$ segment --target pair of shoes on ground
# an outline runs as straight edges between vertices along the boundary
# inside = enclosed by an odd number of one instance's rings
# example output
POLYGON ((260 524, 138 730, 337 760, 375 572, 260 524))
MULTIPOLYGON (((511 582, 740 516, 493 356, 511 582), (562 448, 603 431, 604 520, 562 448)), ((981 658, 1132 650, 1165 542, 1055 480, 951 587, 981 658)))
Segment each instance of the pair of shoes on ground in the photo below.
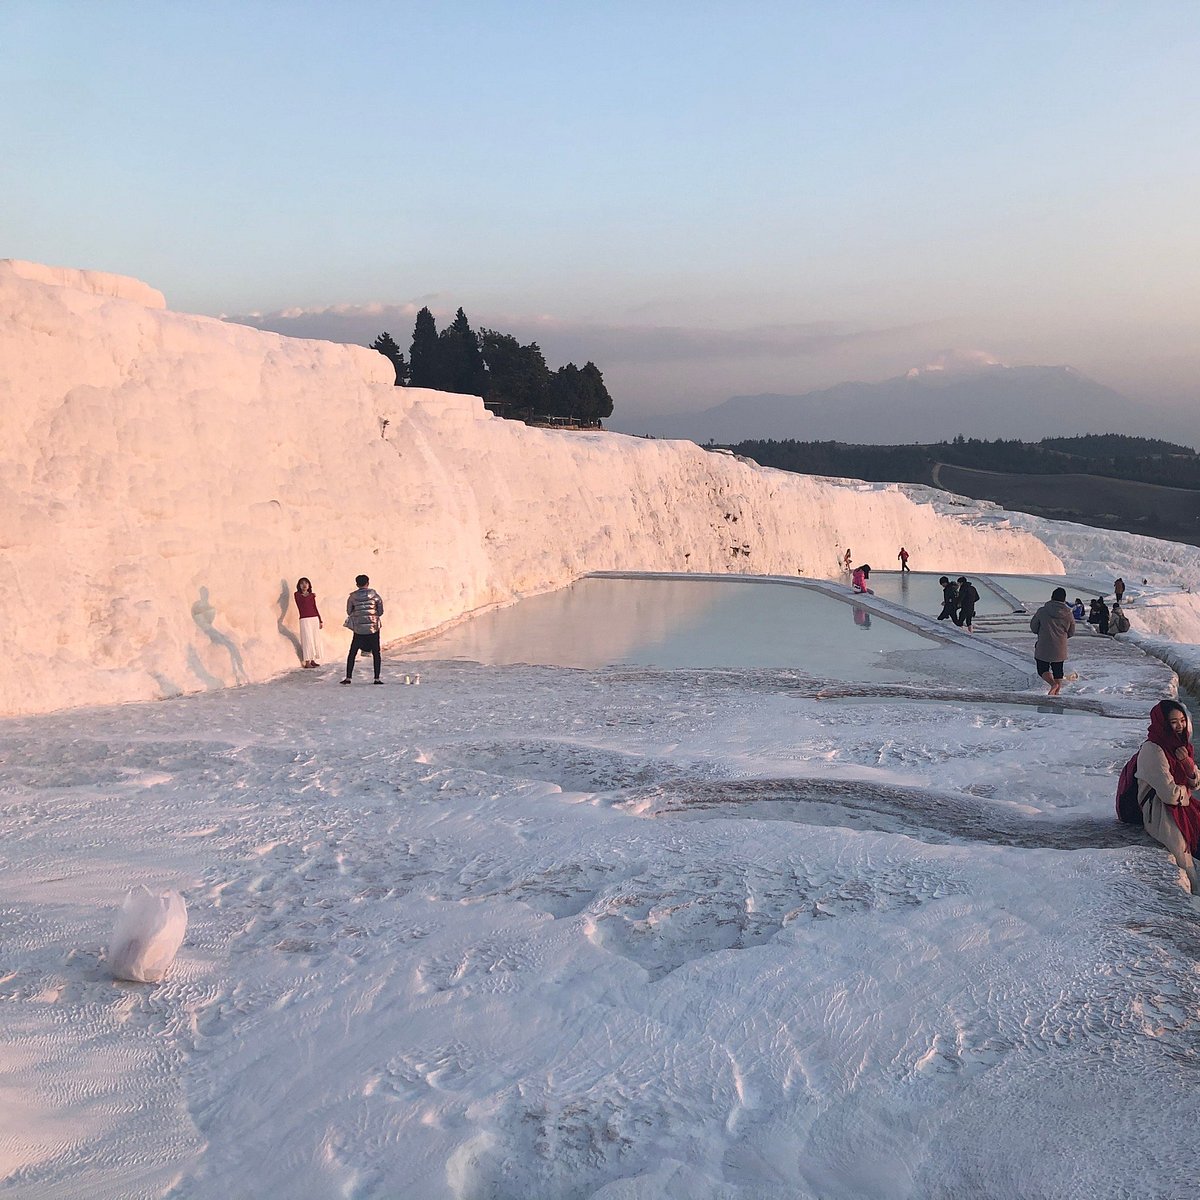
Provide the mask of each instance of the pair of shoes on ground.
POLYGON ((314 661, 302 663, 303 668, 307 669, 314 668, 318 668, 320 664, 314 661))
MULTIPOLYGON (((348 677, 341 681, 341 685, 345 686, 353 683, 352 678, 348 677)), ((377 678, 372 681, 376 685, 382 685, 384 681, 379 678, 377 678)))

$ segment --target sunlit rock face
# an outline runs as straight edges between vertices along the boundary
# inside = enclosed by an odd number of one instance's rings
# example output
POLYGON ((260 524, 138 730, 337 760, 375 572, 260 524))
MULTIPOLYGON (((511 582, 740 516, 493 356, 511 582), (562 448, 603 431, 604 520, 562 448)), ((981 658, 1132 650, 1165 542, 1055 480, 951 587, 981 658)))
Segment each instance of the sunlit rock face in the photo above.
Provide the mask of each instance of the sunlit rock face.
POLYGON ((938 512, 895 487, 786 475, 682 443, 648 441, 614 434, 541 431, 491 417, 477 398, 392 386, 392 364, 370 349, 290 338, 166 309, 160 292, 125 277, 8 261, 0 265, 0 605, 6 619, 6 653, 0 663, 0 712, 12 714, 167 696, 267 678, 299 662, 293 587, 301 574, 311 578, 325 619, 326 661, 344 654, 343 606, 356 574, 366 572, 386 600, 385 642, 435 627, 481 607, 553 588, 592 570, 661 570, 833 576, 847 544, 858 562, 892 563, 902 542, 919 562, 964 570, 1059 570, 1059 560, 1035 536, 1009 528, 1007 519, 938 512))

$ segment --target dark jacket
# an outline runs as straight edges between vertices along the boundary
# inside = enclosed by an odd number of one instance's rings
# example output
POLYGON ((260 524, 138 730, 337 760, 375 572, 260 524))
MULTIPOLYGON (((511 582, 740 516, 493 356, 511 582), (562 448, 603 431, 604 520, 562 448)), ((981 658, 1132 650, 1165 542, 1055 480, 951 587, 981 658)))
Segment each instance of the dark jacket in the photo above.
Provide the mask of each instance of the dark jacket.
POLYGON ((1038 635, 1035 647, 1035 658, 1044 662, 1064 662, 1068 656, 1068 639, 1075 633, 1075 623, 1070 606, 1066 602, 1051 600, 1038 609, 1030 620, 1030 630, 1038 635))
POLYGON ((937 619, 942 620, 954 617, 958 607, 957 584, 952 582, 943 587, 943 608, 937 619))

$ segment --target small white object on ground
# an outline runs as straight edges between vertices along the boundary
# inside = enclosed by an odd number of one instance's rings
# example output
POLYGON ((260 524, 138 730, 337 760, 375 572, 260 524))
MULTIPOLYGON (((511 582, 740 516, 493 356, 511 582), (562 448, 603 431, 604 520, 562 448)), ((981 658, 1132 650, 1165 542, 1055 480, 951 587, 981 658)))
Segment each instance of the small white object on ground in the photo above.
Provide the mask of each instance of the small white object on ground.
POLYGON ((178 892, 170 890, 156 894, 143 885, 130 891, 126 896, 115 924, 107 955, 108 969, 115 979, 154 984, 162 980, 172 963, 185 935, 187 924, 187 912, 184 900, 178 892))

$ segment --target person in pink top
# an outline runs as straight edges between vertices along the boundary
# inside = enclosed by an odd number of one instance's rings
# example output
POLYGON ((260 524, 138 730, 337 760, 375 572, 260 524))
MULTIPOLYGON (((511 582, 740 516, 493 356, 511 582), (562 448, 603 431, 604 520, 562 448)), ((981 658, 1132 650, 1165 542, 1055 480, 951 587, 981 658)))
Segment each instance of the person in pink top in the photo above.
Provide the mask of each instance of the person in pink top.
POLYGON ((872 589, 867 586, 871 569, 868 563, 854 569, 852 576, 852 587, 855 592, 863 594, 874 594, 872 589))
POLYGON ((319 630, 323 628, 323 621, 320 615, 310 580, 306 577, 301 577, 298 581, 294 598, 299 616, 302 664, 304 668, 317 668, 321 655, 321 640, 319 630))

